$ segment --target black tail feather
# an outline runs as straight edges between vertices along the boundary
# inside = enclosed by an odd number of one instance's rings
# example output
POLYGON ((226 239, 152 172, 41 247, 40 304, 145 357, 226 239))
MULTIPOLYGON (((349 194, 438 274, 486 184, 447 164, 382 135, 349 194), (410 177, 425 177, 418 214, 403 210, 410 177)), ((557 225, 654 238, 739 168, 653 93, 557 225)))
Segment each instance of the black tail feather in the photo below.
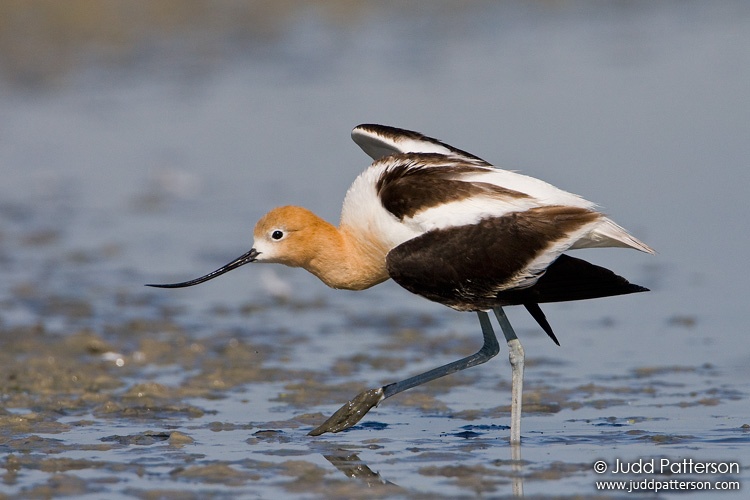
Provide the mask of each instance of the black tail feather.
POLYGON ((624 278, 607 269, 590 263, 586 261, 563 254, 547 268, 545 272, 533 286, 525 289, 500 292, 497 298, 508 304, 518 304, 559 302, 590 299, 648 291, 647 288, 630 283, 624 278))
POLYGON ((560 344, 547 320, 545 315, 537 303, 524 303, 524 305, 527 310, 552 340, 560 347, 560 344))
POLYGON ((607 269, 567 255, 562 255, 549 266, 544 275, 540 277, 536 284, 526 289, 508 291, 498 294, 498 298, 506 305, 523 304, 530 314, 547 334, 556 344, 560 345, 539 304, 544 303, 582 300, 648 291, 647 288, 630 283, 624 278, 607 269))

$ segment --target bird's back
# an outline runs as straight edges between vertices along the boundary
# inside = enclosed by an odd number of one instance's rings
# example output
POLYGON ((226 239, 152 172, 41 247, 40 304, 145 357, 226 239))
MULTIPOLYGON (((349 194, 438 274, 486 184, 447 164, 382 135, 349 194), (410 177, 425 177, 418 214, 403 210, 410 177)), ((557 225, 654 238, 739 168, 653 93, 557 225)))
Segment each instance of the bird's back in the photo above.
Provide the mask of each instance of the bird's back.
POLYGON ((405 288, 428 298, 462 310, 486 309, 495 305, 584 299, 644 290, 609 271, 562 254, 570 249, 593 247, 627 247, 650 253, 654 251, 597 210, 594 203, 538 179, 515 172, 497 168, 480 158, 441 142, 414 132, 376 125, 364 125, 354 129, 353 139, 376 160, 356 179, 347 193, 342 212, 341 224, 374 238, 390 250, 386 257, 388 274, 405 288), (562 291, 567 287, 572 290, 567 295, 562 291))

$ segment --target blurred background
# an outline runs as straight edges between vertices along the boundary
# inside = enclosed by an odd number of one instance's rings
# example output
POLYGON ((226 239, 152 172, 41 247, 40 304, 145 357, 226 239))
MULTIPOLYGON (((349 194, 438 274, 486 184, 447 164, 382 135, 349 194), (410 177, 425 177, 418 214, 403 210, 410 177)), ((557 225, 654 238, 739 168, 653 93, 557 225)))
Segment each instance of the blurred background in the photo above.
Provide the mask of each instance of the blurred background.
MULTIPOLYGON (((0 7, 0 192, 6 218, 19 211, 37 215, 34 241, 68 245, 70 250, 118 249, 118 264, 150 276, 204 269, 193 259, 202 252, 236 253, 250 244, 251 224, 272 205, 301 203, 335 222, 345 189, 369 161, 347 137, 352 127, 366 121, 420 130, 506 167, 533 175, 602 204, 603 210, 661 252, 661 257, 645 261, 662 268, 661 279, 675 279, 696 293, 689 306, 682 297, 679 314, 710 313, 700 286, 715 285, 717 293, 728 294, 743 260, 748 227, 744 199, 748 176, 748 85, 747 4, 741 1, 673 2, 506 1, 502 2, 213 1, 4 1, 0 7)), ((640 264, 644 256, 616 253, 610 258, 640 264)), ((19 267, 26 271, 40 267, 31 263, 19 267)))
MULTIPOLYGON (((301 270, 250 266, 196 288, 182 291, 146 290, 143 283, 180 281, 205 274, 250 249, 254 221, 273 206, 299 203, 335 223, 346 188, 370 161, 348 137, 357 123, 381 123, 423 132, 503 167, 535 176, 601 204, 602 210, 658 251, 656 258, 624 250, 591 250, 577 254, 654 290, 647 294, 592 303, 552 305, 545 309, 564 347, 555 349, 523 311, 509 313, 525 340, 527 355, 558 359, 569 386, 609 374, 630 374, 645 366, 713 367, 703 394, 719 387, 735 396, 718 399, 715 414, 739 416, 726 402, 747 399, 749 372, 744 284, 747 265, 750 167, 750 4, 746 0, 690 1, 588 1, 584 0, 432 1, 428 2, 168 0, 5 0, 0 3, 0 340, 5 353, 4 411, 17 413, 45 407, 38 399, 15 401, 20 365, 85 331, 124 356, 111 358, 135 366, 112 396, 146 377, 177 388, 182 378, 145 352, 144 342, 169 330, 147 322, 168 319, 192 342, 261 342, 266 359, 284 369, 305 367, 325 377, 336 360, 392 341, 393 329, 375 319, 387 314, 399 326, 415 317, 431 317, 432 333, 459 338, 469 352, 479 339, 474 316, 450 312, 387 283, 360 294, 331 291, 301 270), (38 343, 15 345, 20 337, 38 343)), ((273 386, 253 400, 253 412, 223 409, 214 419, 237 422, 279 405, 278 398, 292 389, 273 386)), ((370 381, 393 376, 394 371, 365 366, 334 381, 370 381)), ((428 368, 436 363, 423 341, 404 344, 403 352, 428 368)), ((101 361, 97 348, 69 355, 77 367, 101 361)), ((446 397, 452 409, 482 404, 484 395, 446 397)), ((412 492, 444 492, 441 485, 414 480, 412 492)), ((577 491, 575 483, 539 486, 541 492, 577 491)), ((402 483, 411 484, 410 467, 390 467, 402 483)), ((116 432, 100 422, 86 441, 116 432)), ((80 419, 97 406, 77 401, 83 407, 67 410, 80 419)), ((715 421, 701 412, 695 426, 711 429, 715 421)), ((716 441, 698 433, 694 447, 716 441)), ((566 420, 554 414, 538 426, 566 420)), ((397 370, 405 375, 417 368, 410 364, 397 370)), ((684 369, 665 382, 678 384, 684 369)), ((650 396, 635 395, 636 406, 650 396)), ((83 438, 67 436, 73 447, 83 438)), ((102 370, 119 374, 111 363, 102 370)))

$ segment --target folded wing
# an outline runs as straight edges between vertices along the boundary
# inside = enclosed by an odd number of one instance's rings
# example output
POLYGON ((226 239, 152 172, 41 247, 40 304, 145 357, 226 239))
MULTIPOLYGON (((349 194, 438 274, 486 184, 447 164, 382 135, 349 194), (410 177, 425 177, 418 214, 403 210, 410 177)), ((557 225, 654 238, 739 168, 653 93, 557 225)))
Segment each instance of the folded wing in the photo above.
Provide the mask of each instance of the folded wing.
POLYGON ((391 278, 409 291, 459 310, 482 310, 503 305, 502 292, 529 288, 536 284, 549 266, 602 216, 598 213, 575 207, 546 207, 482 220, 474 224, 432 230, 403 243, 390 251, 386 258, 387 271, 391 278))

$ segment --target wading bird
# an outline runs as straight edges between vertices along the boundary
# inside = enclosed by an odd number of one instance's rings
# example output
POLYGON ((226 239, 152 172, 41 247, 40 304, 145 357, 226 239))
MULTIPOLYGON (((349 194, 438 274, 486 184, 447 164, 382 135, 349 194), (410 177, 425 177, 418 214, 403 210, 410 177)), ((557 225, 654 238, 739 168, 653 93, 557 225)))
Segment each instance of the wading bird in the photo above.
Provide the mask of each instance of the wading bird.
POLYGON ((253 249, 230 263, 202 277, 187 282, 149 286, 172 288, 197 285, 250 262, 277 263, 306 269, 333 289, 365 290, 390 278, 411 292, 459 311, 475 311, 478 315, 484 342, 479 352, 419 375, 358 394, 310 434, 340 431, 350 427, 384 399, 418 385, 489 360, 500 351, 487 311, 493 310, 507 341, 512 372, 511 443, 520 443, 524 351, 502 308, 511 305, 523 305, 555 343, 560 344, 538 304, 588 299, 647 291, 608 270, 566 254, 567 250, 596 247, 626 247, 653 254, 653 250, 594 208, 593 203, 532 177, 494 167, 483 159, 416 132, 381 125, 365 124, 354 128, 351 138, 375 161, 354 180, 344 199, 339 227, 335 227, 304 208, 286 205, 267 212, 255 225, 253 249))

